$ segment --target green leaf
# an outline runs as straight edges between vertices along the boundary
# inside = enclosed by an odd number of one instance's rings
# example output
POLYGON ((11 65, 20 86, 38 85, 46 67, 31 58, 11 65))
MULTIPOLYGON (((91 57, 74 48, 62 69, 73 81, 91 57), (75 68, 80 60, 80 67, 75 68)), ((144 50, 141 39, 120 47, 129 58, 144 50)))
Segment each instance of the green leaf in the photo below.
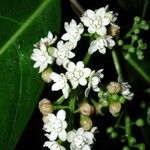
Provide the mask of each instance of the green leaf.
POLYGON ((13 150, 19 139, 24 129, 30 118, 39 98, 44 86, 43 82, 37 70, 33 68, 33 62, 30 58, 33 48, 33 44, 37 42, 42 37, 47 35, 48 30, 59 33, 60 17, 60 0, 38 0, 34 1, 28 0, 21 1, 17 0, 2 0, 0 6, 0 38, 1 36, 0 45, 0 108, 0 150, 13 150))

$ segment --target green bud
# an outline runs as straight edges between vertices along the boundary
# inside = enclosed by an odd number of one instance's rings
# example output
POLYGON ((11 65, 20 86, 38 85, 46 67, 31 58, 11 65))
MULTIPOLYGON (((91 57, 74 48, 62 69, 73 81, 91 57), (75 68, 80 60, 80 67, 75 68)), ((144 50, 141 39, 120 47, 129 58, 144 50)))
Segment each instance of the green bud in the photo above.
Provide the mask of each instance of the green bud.
POLYGON ((103 106, 105 107, 109 106, 109 102, 107 100, 103 100, 102 103, 103 106))
POLYGON ((149 25, 148 24, 144 26, 143 29, 145 30, 149 30, 149 25))
POLYGON ((137 119, 136 124, 139 128, 140 127, 144 126, 144 120, 142 119, 137 119))
POLYGON ((118 40, 118 45, 121 46, 123 45, 123 40, 118 40))
POLYGON ((99 93, 98 92, 98 97, 102 97, 104 93, 101 89, 99 93))
POLYGON ((129 50, 132 54, 133 53, 135 52, 135 47, 130 47, 129 50))
POLYGON ((146 21, 144 20, 142 20, 140 24, 141 27, 143 27, 147 25, 146 21))
POLYGON ((125 146, 121 149, 124 150, 129 150, 131 149, 127 146, 125 146))
POLYGON ((135 22, 139 22, 140 21, 140 17, 136 16, 135 15, 134 20, 135 22))
POLYGON ((140 29, 139 28, 135 28, 133 32, 136 34, 139 34, 140 33, 140 29))
POLYGON ((138 36, 137 35, 133 35, 132 38, 134 41, 138 40, 138 36))
POLYGON ((140 150, 145 150, 145 144, 143 143, 141 143, 137 145, 137 148, 140 150))
POLYGON ((112 127, 108 127, 106 131, 107 134, 109 134, 113 132, 114 130, 114 128, 112 127))
POLYGON ((120 95, 119 102, 122 104, 124 104, 126 100, 125 97, 121 96, 120 95))
POLYGON ((136 139, 133 137, 129 137, 129 144, 133 146, 136 142, 136 139))
POLYGON ((117 137, 117 133, 116 132, 112 132, 110 135, 111 138, 114 139, 117 137))

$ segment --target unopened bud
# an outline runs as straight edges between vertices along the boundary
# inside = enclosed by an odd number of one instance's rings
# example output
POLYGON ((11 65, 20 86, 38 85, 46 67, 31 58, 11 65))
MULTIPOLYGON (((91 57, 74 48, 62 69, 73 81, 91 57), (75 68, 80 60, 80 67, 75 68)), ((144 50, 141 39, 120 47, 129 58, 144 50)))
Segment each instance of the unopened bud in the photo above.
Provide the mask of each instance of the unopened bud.
POLYGON ((120 92, 121 92, 122 89, 120 84, 117 82, 113 81, 109 83, 106 88, 107 88, 108 92, 111 94, 115 94, 116 92, 116 94, 120 92))
POLYGON ((120 31, 120 27, 118 25, 112 24, 114 25, 109 26, 108 30, 108 34, 114 37, 117 37, 119 35, 120 31))
POLYGON ((50 73, 52 72, 51 68, 48 68, 42 72, 41 77, 42 78, 44 82, 49 83, 53 80, 50 78, 50 73))
POLYGON ((109 111, 113 116, 117 116, 121 109, 121 103, 119 102, 114 102, 110 104, 109 107, 109 111))
POLYGON ((99 103, 95 106, 96 114, 99 115, 103 115, 102 110, 103 105, 100 103, 99 103))
POLYGON ((92 128, 93 124, 93 123, 90 117, 82 115, 80 117, 80 124, 82 128, 83 126, 84 130, 90 130, 92 128))
POLYGON ((39 103, 39 108, 40 112, 44 115, 43 116, 49 115, 48 114, 53 112, 53 107, 52 103, 47 99, 46 98, 42 99, 39 103))
POLYGON ((89 116, 92 114, 93 114, 94 110, 93 106, 85 102, 81 104, 79 108, 80 111, 82 115, 89 116))

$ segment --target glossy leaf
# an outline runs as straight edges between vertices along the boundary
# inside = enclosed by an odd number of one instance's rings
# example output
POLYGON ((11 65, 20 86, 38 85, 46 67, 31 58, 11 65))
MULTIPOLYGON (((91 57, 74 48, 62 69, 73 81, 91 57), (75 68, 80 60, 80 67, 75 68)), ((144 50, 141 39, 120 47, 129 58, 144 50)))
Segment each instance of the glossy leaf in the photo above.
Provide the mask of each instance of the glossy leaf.
POLYGON ((34 42, 35 43, 42 37, 47 35, 48 30, 58 33, 59 29, 60 21, 60 0, 38 0, 34 1, 28 0, 21 1, 13 0, 4 0, 0 2, 0 48, 0 111, 0 150, 13 150, 21 135, 36 105, 42 91, 44 85, 42 80, 36 69, 33 69, 33 61, 29 58, 32 52, 34 42))

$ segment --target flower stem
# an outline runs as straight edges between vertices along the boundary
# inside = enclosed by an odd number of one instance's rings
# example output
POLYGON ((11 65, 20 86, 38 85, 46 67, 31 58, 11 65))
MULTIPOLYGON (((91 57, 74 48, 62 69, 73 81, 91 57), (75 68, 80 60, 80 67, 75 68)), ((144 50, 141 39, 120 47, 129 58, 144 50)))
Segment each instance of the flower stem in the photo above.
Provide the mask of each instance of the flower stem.
POLYGON ((143 10, 142 14, 142 18, 144 18, 146 14, 148 6, 149 0, 145 0, 143 10))
POLYGON ((121 80, 122 82, 123 80, 122 72, 120 64, 118 57, 118 56, 115 50, 112 50, 112 56, 114 64, 116 71, 116 72, 118 76, 121 80))
POLYGON ((65 99, 64 100, 64 96, 61 96, 60 98, 56 100, 57 101, 53 103, 56 105, 57 103, 57 105, 61 105, 65 99))
POLYGON ((83 61, 85 66, 87 66, 87 64, 88 64, 91 57, 91 56, 92 55, 87 52, 83 61))
POLYGON ((70 129, 72 129, 74 124, 74 115, 76 100, 76 93, 74 90, 71 94, 69 104, 70 113, 69 114, 69 124, 68 124, 70 129))
POLYGON ((130 118, 127 114, 127 116, 125 116, 125 134, 127 138, 128 142, 129 145, 129 142, 130 144, 129 139, 131 136, 131 123, 130 118))
POLYGON ((150 76, 143 70, 141 66, 140 66, 132 59, 130 55, 124 55, 125 58, 132 67, 141 75, 146 82, 150 83, 150 76))
POLYGON ((54 110, 61 109, 70 109, 70 107, 68 106, 58 105, 54 105, 54 110))

